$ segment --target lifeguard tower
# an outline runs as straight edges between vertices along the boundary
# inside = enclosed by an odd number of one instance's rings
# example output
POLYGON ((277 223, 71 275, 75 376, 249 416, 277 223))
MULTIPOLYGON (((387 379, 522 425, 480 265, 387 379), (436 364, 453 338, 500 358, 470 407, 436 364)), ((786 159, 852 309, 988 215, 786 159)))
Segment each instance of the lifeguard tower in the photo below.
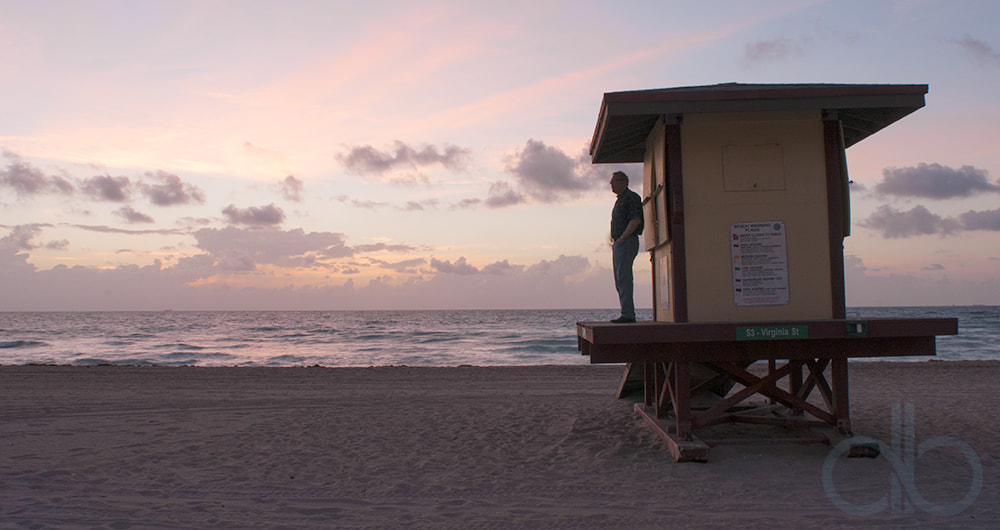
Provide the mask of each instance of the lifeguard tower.
POLYGON ((579 348, 594 363, 628 363, 619 388, 619 398, 639 387, 645 399, 635 407, 666 441, 676 460, 705 460, 710 447, 694 434, 698 429, 726 422, 769 423, 790 426, 827 425, 849 435, 848 358, 857 357, 935 355, 935 335, 957 334, 957 319, 848 319, 846 314, 843 241, 850 231, 849 183, 844 150, 922 107, 927 85, 778 84, 772 85, 725 84, 717 85, 605 93, 590 149, 593 163, 643 163, 644 244, 652 263, 654 321, 629 324, 582 322, 577 324, 579 348), (739 404, 756 394, 765 397, 770 408, 768 415, 739 404), (715 394, 708 406, 692 406, 701 396, 715 394), (752 364, 767 360, 766 373, 752 364))

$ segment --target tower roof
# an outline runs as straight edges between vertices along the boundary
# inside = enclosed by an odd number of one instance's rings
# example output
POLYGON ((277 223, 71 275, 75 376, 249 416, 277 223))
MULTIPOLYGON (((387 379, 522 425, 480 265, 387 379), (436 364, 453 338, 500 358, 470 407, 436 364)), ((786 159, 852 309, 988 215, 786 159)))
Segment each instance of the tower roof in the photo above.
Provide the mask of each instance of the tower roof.
POLYGON ((928 85, 830 84, 725 84, 605 93, 590 148, 592 163, 643 163, 646 139, 660 116, 703 113, 804 110, 815 109, 835 115, 842 123, 846 148, 855 144, 923 106, 928 85))

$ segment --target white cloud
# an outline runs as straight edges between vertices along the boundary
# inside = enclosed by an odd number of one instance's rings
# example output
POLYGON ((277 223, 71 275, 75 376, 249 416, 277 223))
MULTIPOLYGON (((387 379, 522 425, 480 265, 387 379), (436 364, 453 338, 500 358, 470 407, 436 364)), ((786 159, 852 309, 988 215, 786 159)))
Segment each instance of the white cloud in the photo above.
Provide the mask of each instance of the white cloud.
POLYGON ((284 199, 295 202, 301 202, 302 198, 301 195, 303 188, 303 182, 292 175, 288 175, 284 180, 280 181, 278 185, 280 193, 284 199))
POLYGON ((307 233, 300 229, 283 231, 274 229, 248 229, 229 227, 222 229, 201 229, 194 233, 198 248, 207 252, 224 270, 255 270, 257 266, 263 264, 293 267, 317 264, 318 260, 344 257, 353 255, 353 251, 344 244, 343 234, 326 232, 313 232, 307 233))
POLYGON ((204 194, 197 186, 182 181, 179 176, 162 171, 146 172, 145 178, 139 185, 140 190, 149 198, 152 203, 158 206, 171 206, 205 202, 204 194))
POLYGON ((875 212, 867 218, 859 223, 861 226, 873 229, 880 232, 884 238, 905 238, 919 235, 938 234, 947 235, 956 232, 960 227, 959 223, 952 219, 943 218, 931 212, 924 206, 918 205, 907 211, 899 211, 887 205, 883 205, 875 212))
POLYGON ((235 225, 256 226, 272 226, 281 224, 285 219, 285 215, 282 209, 277 207, 273 204, 257 207, 250 207, 242 209, 231 204, 225 208, 222 212, 230 223, 235 225))
POLYGON ((6 187, 11 189, 20 197, 30 197, 36 195, 51 193, 72 194, 75 190, 74 186, 66 179, 59 176, 46 176, 41 170, 27 162, 22 161, 18 155, 5 149, 2 155, 10 161, 6 167, 0 169, 0 187, 6 187))
POLYGON ((121 217, 130 223, 153 223, 156 221, 150 216, 142 213, 128 206, 124 206, 115 212, 115 214, 121 217))
POLYGON ((113 177, 109 175, 100 175, 84 179, 81 183, 80 189, 87 195, 93 199, 115 202, 124 202, 129 200, 131 196, 131 182, 129 178, 124 176, 113 177))
POLYGON ((530 138, 520 151, 508 157, 505 170, 512 175, 521 187, 535 199, 547 203, 564 201, 579 196, 582 192, 596 188, 600 184, 601 178, 588 161, 581 157, 575 158, 569 156, 561 150, 530 138))
POLYGON ((432 145, 427 145, 417 148, 397 140, 391 149, 381 150, 369 145, 349 147, 345 153, 338 154, 337 158, 347 170, 358 174, 381 177, 385 174, 402 170, 408 171, 404 176, 390 179, 394 182, 412 183, 418 180, 425 180, 420 172, 421 169, 438 165, 453 171, 460 171, 464 169, 469 160, 470 153, 469 149, 447 144, 439 148, 432 145))
POLYGON ((967 197, 982 193, 1000 193, 1000 185, 988 181, 988 171, 965 165, 957 169, 935 163, 929 164, 921 163, 912 167, 891 167, 883 170, 883 180, 874 186, 876 193, 903 197, 916 197, 934 199, 947 199, 967 197))
POLYGON ((899 211, 888 205, 882 205, 870 216, 859 222, 860 226, 879 231, 884 238, 906 238, 923 235, 939 234, 943 236, 953 235, 960 231, 986 230, 991 231, 1000 231, 1000 209, 984 211, 969 210, 955 218, 941 216, 933 213, 922 205, 917 205, 907 211, 899 211))

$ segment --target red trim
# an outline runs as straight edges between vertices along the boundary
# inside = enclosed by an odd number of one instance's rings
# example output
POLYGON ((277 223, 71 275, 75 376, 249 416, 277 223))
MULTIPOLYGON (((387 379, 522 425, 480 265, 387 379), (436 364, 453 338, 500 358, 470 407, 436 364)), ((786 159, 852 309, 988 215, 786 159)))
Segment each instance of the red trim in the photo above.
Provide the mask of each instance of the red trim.
POLYGON ((671 289, 673 322, 688 322, 688 316, 685 231, 683 196, 682 155, 681 144, 681 125, 677 123, 669 123, 665 125, 666 177, 668 187, 667 192, 670 242, 669 246, 672 282, 671 289))
POLYGON ((602 105, 618 102, 711 101, 716 100, 722 101, 766 99, 800 99, 844 97, 924 95, 928 92, 928 85, 838 85, 834 84, 772 85, 735 84, 729 84, 614 92, 604 93, 602 105))
POLYGON ((829 249, 832 310, 832 319, 846 319, 846 292, 843 243, 845 216, 845 203, 843 179, 846 172, 843 166, 843 139, 840 120, 824 120, 823 125, 828 211, 829 249))

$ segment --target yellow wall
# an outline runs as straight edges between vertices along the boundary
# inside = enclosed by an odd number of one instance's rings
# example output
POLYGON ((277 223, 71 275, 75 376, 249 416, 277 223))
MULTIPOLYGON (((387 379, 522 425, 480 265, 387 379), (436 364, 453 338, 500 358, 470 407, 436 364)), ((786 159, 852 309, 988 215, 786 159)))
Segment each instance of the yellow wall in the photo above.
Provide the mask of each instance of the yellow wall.
MULTIPOLYGON (((686 114, 681 125, 688 315, 688 321, 745 321, 832 318, 828 218, 824 151, 821 113, 817 111, 725 114, 686 114), (789 292, 788 305, 736 307, 734 300, 729 226, 738 223, 785 221, 789 292)), ((663 289, 660 271, 664 256, 669 254, 669 243, 661 236, 653 253, 654 280, 657 294, 663 289)), ((663 128, 659 126, 654 129, 647 144, 646 165, 663 158, 663 128)), ((647 170, 645 190, 653 190, 662 179, 663 164, 656 162, 655 172, 647 170)), ((655 300, 659 321, 674 321, 672 309, 665 309, 659 300, 655 300)))

